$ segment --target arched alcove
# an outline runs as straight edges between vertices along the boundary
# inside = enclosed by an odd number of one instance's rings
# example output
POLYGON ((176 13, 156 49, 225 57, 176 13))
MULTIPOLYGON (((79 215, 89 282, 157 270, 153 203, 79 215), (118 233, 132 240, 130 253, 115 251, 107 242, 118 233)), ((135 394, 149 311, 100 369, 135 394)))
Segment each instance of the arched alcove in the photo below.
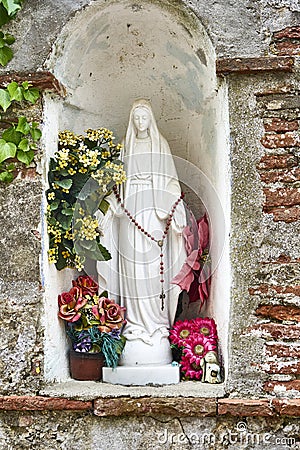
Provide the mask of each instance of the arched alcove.
MULTIPOLYGON (((90 6, 79 12, 70 20, 57 40, 47 66, 67 89, 66 99, 59 101, 46 96, 44 138, 47 156, 52 156, 56 148, 57 132, 67 128, 80 133, 87 128, 96 128, 102 126, 112 129, 119 140, 123 137, 127 124, 129 110, 134 100, 141 97, 150 99, 159 128, 168 141, 176 162, 180 180, 187 190, 195 215, 199 217, 203 212, 203 206, 207 210, 211 226, 212 246, 211 251, 214 271, 209 304, 201 314, 214 317, 217 322, 223 363, 227 367, 227 343, 230 299, 229 292, 230 279, 228 243, 230 182, 229 177, 227 98, 226 89, 217 79, 215 73, 215 52, 210 40, 199 19, 176 1, 176 6, 163 2, 140 2, 136 4, 126 1, 96 1, 90 6)), ((45 375, 48 380, 64 380, 68 378, 67 349, 62 325, 57 320, 57 294, 69 286, 73 274, 67 271, 57 273, 54 267, 48 267, 46 249, 43 255, 43 270, 45 285, 45 375)), ((199 304, 190 309, 194 315, 199 304)))

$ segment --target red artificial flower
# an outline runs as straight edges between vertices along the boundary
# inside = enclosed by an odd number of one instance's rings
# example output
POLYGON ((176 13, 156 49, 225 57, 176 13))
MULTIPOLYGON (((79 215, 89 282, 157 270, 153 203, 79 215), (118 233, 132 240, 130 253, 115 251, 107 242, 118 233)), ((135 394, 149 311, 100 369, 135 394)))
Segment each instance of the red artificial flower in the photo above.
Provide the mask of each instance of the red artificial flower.
POLYGON ((194 271, 200 270, 200 264, 198 260, 198 250, 193 250, 187 257, 179 273, 172 279, 171 283, 176 284, 180 286, 181 290, 189 291, 192 283, 194 279, 194 271))
POLYGON ((98 284, 94 279, 89 276, 79 276, 76 280, 72 280, 72 285, 75 287, 80 287, 82 290, 83 295, 87 294, 92 296, 98 294, 98 284))
POLYGON ((185 341, 185 345, 183 349, 184 355, 188 357, 192 363, 200 364, 201 359, 205 356, 208 351, 216 351, 217 347, 217 343, 215 341, 211 340, 200 334, 192 334, 190 338, 185 341))
POLYGON ((97 305, 92 306, 92 312, 96 318, 100 323, 98 329, 102 332, 110 332, 113 330, 117 330, 121 328, 125 323, 124 315, 125 315, 126 308, 121 306, 117 304, 112 300, 105 297, 100 297, 97 305))
POLYGON ((179 347, 181 347, 185 345, 185 341, 189 338, 193 330, 192 322, 191 322, 187 320, 183 321, 178 321, 175 323, 170 331, 170 339, 171 343, 178 346, 179 347))
POLYGON ((58 300, 59 310, 58 315, 60 318, 69 322, 76 322, 81 316, 80 309, 87 303, 87 299, 83 297, 81 288, 76 286, 71 288, 69 292, 64 292, 58 296, 58 300))
POLYGON ((194 217, 190 218, 192 222, 191 226, 186 226, 183 230, 183 235, 185 243, 185 248, 187 255, 186 259, 179 273, 172 279, 171 283, 176 284, 184 291, 188 293, 190 303, 200 300, 200 309, 209 296, 211 275, 209 266, 206 262, 206 256, 204 251, 208 249, 209 243, 209 226, 206 214, 203 217, 196 221, 194 217))
POLYGON ((194 362, 191 362, 190 358, 188 356, 184 355, 183 355, 180 362, 181 367, 181 371, 184 376, 185 379, 193 380, 194 379, 198 380, 201 379, 202 375, 202 371, 201 367, 194 362))
POLYGON ((209 339, 211 339, 217 341, 217 330, 216 325, 214 319, 206 318, 197 318, 193 320, 193 330, 197 333, 209 339))

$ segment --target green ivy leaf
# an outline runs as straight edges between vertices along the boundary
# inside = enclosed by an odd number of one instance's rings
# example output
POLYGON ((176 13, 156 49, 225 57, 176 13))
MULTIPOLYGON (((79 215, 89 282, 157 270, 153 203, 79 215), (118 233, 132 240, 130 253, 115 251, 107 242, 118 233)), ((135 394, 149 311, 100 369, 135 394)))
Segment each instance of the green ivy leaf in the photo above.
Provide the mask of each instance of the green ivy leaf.
POLYGON ((25 152, 21 150, 20 149, 17 153, 17 159, 21 162, 27 165, 28 165, 33 161, 34 157, 34 152, 30 150, 25 152))
POLYGON ((0 37, 0 48, 3 48, 6 44, 5 40, 3 39, 5 38, 0 37))
POLYGON ((0 139, 0 163, 9 158, 15 157, 17 148, 15 144, 11 142, 7 142, 3 139, 0 139))
POLYGON ((25 100, 26 100, 33 104, 36 103, 36 102, 40 96, 39 90, 35 88, 29 88, 28 90, 24 90, 24 93, 23 93, 25 100))
POLYGON ((14 177, 13 173, 7 171, 3 171, 5 172, 0 173, 0 182, 4 182, 9 183, 14 179, 14 177))
MULTIPOLYGON (((5 113, 7 109, 8 109, 11 104, 10 96, 8 92, 6 90, 2 89, 0 89, 0 106, 3 110, 5 113)), ((1 55, 0 57, 0 65, 1 63, 1 55)), ((0 55, 1 53, 1 48, 0 50, 0 55)))
POLYGON ((4 38, 6 43, 8 44, 6 45, 12 45, 15 41, 15 37, 12 35, 8 33, 4 36, 6 37, 4 38))
POLYGON ((8 171, 14 171, 15 169, 15 164, 13 163, 7 164, 6 162, 6 167, 4 168, 8 171))
POLYGON ((12 126, 3 132, 2 137, 3 139, 7 141, 12 142, 18 146, 21 140, 22 136, 22 135, 20 132, 16 131, 15 127, 12 126))
POLYGON ((33 126, 30 130, 30 135, 31 133, 32 138, 34 141, 38 141, 41 138, 42 134, 41 130, 37 128, 33 128, 33 126))
POLYGON ((70 189, 70 188, 72 185, 73 181, 70 179, 62 179, 64 180, 55 181, 56 184, 60 187, 66 189, 70 189))
POLYGON ((5 8, 6 9, 9 16, 12 16, 16 14, 19 9, 20 11, 22 1, 20 0, 2 0, 2 3, 5 8))
MULTIPOLYGON (((8 14, 7 11, 1 3, 0 6, 0 27, 9 22, 11 19, 8 14)), ((2 35, 3 38, 3 33, 1 33, 2 35)))
POLYGON ((25 138, 21 140, 18 146, 18 148, 24 152, 28 152, 30 149, 30 147, 28 139, 25 138))
POLYGON ((0 48, 0 63, 2 66, 6 66, 8 63, 13 57, 13 51, 7 46, 2 47, 4 48, 0 48))
POLYGON ((17 83, 13 81, 7 87, 10 97, 11 100, 17 100, 15 101, 21 102, 23 99, 23 91, 21 87, 17 83))
POLYGON ((28 122, 27 121, 26 117, 22 116, 20 116, 18 120, 18 124, 16 130, 25 135, 29 133, 30 131, 30 126, 28 122))

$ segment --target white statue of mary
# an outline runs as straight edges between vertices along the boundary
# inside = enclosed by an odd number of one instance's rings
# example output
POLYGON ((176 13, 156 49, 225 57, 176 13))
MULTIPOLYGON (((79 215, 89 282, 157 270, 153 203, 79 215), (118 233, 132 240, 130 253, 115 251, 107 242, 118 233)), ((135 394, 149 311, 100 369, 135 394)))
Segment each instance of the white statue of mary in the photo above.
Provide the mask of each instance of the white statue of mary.
POLYGON ((130 366, 154 364, 161 365, 170 363, 172 359, 168 337, 168 331, 174 321, 180 289, 177 285, 171 284, 171 280, 180 270, 186 258, 182 233, 183 229, 186 225, 186 216, 174 162, 167 142, 159 132, 150 104, 145 100, 138 100, 132 106, 121 158, 124 162, 127 178, 119 192, 115 190, 107 199, 111 206, 101 222, 104 232, 103 245, 111 251, 112 259, 108 262, 97 262, 100 289, 107 290, 110 296, 126 307, 126 315, 127 323, 123 332, 128 341, 120 361, 120 365, 130 366))

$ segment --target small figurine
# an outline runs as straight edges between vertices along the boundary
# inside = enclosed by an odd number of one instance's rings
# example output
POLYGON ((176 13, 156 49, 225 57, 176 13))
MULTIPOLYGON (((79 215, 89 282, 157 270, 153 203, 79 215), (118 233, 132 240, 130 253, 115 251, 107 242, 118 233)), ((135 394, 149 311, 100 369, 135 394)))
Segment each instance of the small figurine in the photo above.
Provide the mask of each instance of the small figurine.
POLYGON ((214 351, 209 351, 203 358, 200 363, 203 373, 202 371, 202 376, 201 381, 204 382, 215 384, 216 383, 221 383, 220 365, 219 364, 217 353, 214 351))

